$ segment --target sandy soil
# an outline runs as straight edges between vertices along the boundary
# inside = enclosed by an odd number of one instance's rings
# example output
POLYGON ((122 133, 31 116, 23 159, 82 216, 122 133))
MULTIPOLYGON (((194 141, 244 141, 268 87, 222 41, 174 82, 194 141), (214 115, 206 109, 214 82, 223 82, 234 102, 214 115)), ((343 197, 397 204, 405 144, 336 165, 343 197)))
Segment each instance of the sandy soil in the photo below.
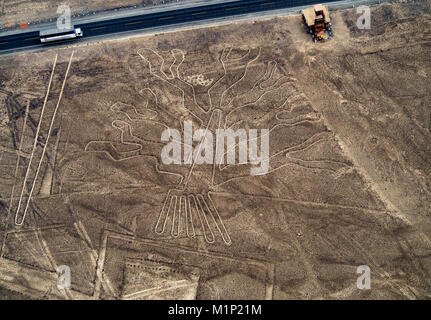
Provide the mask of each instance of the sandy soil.
POLYGON ((431 201, 430 38, 430 3, 425 1, 383 4, 372 9, 372 30, 357 31, 355 10, 332 12, 335 38, 330 42, 313 44, 297 16, 130 38, 19 55, 0 59, 0 178, 0 227, 3 243, 0 264, 0 287, 19 292, 33 298, 89 298, 116 299, 181 298, 214 299, 232 298, 279 299, 423 299, 431 297, 430 219, 431 201), (250 165, 217 166, 209 165, 164 165, 161 160, 161 133, 166 127, 182 129, 184 119, 192 121, 194 128, 241 128, 270 129, 270 172, 262 176, 250 176, 250 165), (55 288, 55 271, 58 265, 71 266, 73 289, 62 293, 55 288), (371 290, 358 290, 356 269, 362 264, 371 268, 371 290), (181 208, 188 199, 192 207, 187 219, 181 208))

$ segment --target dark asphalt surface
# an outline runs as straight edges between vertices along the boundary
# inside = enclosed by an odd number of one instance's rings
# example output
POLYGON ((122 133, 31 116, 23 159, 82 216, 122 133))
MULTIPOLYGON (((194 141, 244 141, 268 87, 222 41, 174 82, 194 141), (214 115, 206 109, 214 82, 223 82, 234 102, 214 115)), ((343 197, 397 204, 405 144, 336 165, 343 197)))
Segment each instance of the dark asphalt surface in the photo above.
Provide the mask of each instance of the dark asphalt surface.
MULTIPOLYGON (((102 21, 79 24, 74 24, 83 30, 84 38, 88 38, 112 34, 120 32, 132 31, 151 28, 204 20, 245 14, 271 10, 281 9, 298 6, 310 5, 318 3, 333 2, 342 0, 272 0, 241 0, 239 1, 206 5, 197 7, 176 9, 121 18, 116 18, 102 21)), ((21 48, 39 46, 51 46, 56 44, 40 44, 39 35, 39 31, 34 31, 0 37, 0 53, 21 48)), ((80 41, 78 40, 68 40, 71 41, 80 41)))

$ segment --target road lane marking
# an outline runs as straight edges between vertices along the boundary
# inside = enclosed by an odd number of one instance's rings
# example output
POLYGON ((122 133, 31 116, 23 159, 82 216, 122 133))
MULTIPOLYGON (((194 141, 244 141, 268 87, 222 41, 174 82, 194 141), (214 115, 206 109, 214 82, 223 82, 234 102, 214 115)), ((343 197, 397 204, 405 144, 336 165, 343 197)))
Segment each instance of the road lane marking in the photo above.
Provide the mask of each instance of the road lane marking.
POLYGON ((142 23, 142 21, 137 21, 133 22, 126 23, 123 25, 130 25, 142 23))
POLYGON ((202 12, 192 13, 192 15, 198 15, 207 14, 207 12, 205 11, 202 12))
POLYGON ((162 17, 157 20, 165 20, 175 18, 172 16, 168 16, 170 17, 162 17))
POLYGON ((105 29, 106 27, 107 26, 104 26, 100 27, 91 28, 88 30, 96 30, 105 29))
POLYGON ((241 9, 241 7, 235 7, 233 8, 227 8, 224 10, 229 11, 241 9))

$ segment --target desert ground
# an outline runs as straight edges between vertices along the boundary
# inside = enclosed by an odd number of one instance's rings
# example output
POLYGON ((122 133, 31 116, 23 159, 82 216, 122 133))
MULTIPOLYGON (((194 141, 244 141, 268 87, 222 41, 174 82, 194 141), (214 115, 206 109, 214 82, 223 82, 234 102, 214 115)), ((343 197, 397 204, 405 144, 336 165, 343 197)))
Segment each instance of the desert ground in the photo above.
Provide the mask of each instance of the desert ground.
POLYGON ((355 9, 332 12, 334 39, 315 45, 304 31, 300 15, 84 44, 0 58, 0 234, 2 241, 0 264, 0 298, 53 299, 429 299, 431 295, 431 118, 430 1, 402 2, 372 7, 371 30, 357 30, 355 9), (184 121, 191 121, 194 127, 214 132, 219 128, 269 129, 270 158, 268 174, 256 176, 250 175, 250 165, 163 164, 161 133, 167 128, 183 130, 184 121), (56 269, 63 264, 71 269, 72 289, 58 289, 56 269), (357 267, 366 264, 371 270, 371 289, 357 288, 357 267))

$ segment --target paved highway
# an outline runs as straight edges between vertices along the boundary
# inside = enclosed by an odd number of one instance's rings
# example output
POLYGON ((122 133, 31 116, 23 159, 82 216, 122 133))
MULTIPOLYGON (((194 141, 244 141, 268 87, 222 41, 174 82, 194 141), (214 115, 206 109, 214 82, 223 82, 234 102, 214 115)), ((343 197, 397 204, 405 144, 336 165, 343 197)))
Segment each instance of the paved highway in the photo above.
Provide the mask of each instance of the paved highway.
MULTIPOLYGON (((341 0, 256 0, 240 0, 223 3, 219 3, 185 8, 174 8, 162 11, 119 18, 114 18, 106 20, 79 24, 74 24, 83 30, 84 38, 88 38, 123 32, 171 25, 184 23, 232 16, 271 10, 329 2, 342 1, 341 0)), ((30 47, 41 46, 39 38, 39 31, 26 32, 13 34, 0 37, 0 53, 5 52, 9 52, 15 49, 30 47)))

